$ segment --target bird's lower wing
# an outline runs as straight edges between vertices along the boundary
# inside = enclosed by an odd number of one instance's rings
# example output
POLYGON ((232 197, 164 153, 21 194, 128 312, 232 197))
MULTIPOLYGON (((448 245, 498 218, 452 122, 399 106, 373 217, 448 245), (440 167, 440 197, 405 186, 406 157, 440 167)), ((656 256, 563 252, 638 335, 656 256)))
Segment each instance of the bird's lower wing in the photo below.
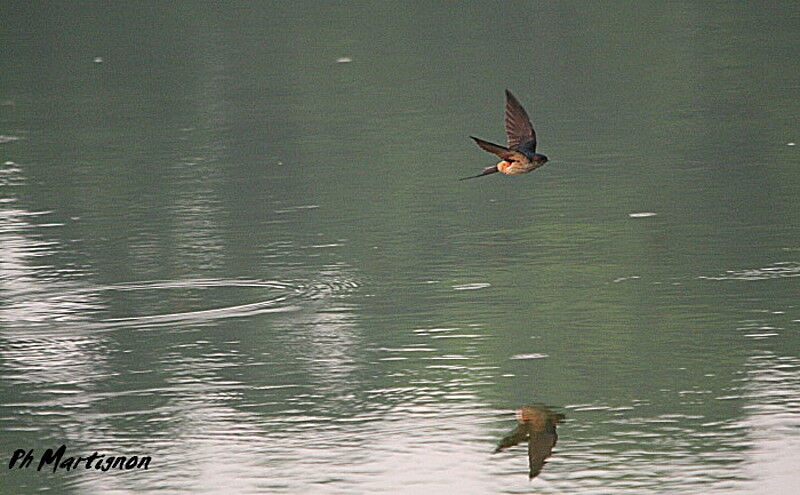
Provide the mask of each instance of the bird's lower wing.
POLYGON ((514 446, 527 439, 529 435, 527 427, 523 425, 519 425, 507 435, 500 440, 494 452, 497 453, 506 448, 514 446))
POLYGON ((492 153, 506 161, 518 161, 522 162, 526 160, 525 155, 518 151, 512 150, 506 147, 489 142, 473 136, 470 136, 483 150, 492 153))
POLYGON ((529 479, 536 477, 541 471, 545 463, 547 458, 551 456, 553 448, 557 441, 557 434, 548 432, 539 432, 537 433, 532 433, 529 438, 528 452, 529 460, 529 479))

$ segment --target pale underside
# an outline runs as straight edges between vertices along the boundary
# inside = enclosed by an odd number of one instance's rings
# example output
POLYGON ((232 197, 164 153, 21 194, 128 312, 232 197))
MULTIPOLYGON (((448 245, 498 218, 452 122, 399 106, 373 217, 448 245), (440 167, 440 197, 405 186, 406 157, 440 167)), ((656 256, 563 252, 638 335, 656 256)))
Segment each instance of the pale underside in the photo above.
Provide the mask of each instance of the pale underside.
POLYGON ((541 164, 529 161, 522 162, 518 161, 509 162, 504 160, 497 164, 497 169, 501 172, 508 175, 515 175, 526 174, 541 166, 541 164))

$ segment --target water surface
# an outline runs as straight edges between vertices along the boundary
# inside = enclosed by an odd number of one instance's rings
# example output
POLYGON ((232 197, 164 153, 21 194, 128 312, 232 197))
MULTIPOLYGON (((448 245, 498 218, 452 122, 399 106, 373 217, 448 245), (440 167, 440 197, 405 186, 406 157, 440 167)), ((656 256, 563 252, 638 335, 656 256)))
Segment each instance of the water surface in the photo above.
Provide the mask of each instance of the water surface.
POLYGON ((451 493, 454 485, 463 493, 792 493, 800 450, 800 262, 797 128, 799 12, 794 3, 702 2, 591 4, 469 3, 460 8, 425 1, 393 5, 264 3, 47 6, 12 2, 2 8, 4 40, 0 92, 0 458, 6 466, 14 449, 68 447, 71 455, 140 453, 154 457, 149 470, 125 472, 2 470, 2 485, 24 493, 451 493), (528 176, 455 180, 493 163, 467 136, 502 141, 502 96, 508 86, 532 115, 547 166, 528 176), (514 424, 513 409, 525 404, 544 404, 565 415, 553 457, 531 483, 524 446, 492 455, 496 443, 514 424))

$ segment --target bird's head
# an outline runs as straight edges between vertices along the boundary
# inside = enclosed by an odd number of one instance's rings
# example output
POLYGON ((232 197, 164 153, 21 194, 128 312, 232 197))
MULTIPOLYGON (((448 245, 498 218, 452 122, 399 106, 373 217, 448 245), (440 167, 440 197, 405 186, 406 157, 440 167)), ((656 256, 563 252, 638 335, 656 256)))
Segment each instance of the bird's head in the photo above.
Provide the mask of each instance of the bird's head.
POLYGON ((533 161, 539 164, 540 165, 544 165, 548 160, 547 156, 537 153, 533 155, 533 161))

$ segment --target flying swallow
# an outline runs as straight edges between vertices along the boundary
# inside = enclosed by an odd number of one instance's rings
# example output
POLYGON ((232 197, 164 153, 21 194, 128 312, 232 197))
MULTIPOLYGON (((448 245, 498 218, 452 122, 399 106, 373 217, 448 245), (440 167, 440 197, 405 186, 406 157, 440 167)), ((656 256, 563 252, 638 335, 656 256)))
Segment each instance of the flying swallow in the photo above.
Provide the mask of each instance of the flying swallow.
POLYGON ((484 150, 494 154, 503 160, 496 165, 485 168, 480 174, 460 179, 465 180, 499 172, 509 175, 516 175, 528 173, 545 164, 548 160, 547 156, 535 152, 536 146, 536 135, 527 113, 516 98, 506 88, 505 128, 508 139, 508 147, 499 145, 475 137, 469 136, 484 150))
POLYGON ((514 446, 525 440, 528 441, 529 475, 529 479, 536 477, 541 471, 545 463, 557 441, 556 425, 566 417, 562 414, 553 413, 548 408, 541 406, 524 406, 515 413, 520 424, 500 441, 494 452, 497 453, 506 448, 514 446))

